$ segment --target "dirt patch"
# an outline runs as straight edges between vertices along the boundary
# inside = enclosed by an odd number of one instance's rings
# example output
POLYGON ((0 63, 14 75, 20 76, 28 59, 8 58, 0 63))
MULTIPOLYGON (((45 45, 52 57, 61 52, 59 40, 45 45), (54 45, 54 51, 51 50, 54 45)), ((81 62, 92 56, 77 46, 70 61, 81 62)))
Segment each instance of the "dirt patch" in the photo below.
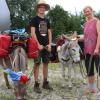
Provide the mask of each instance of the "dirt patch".
MULTIPOLYGON (((42 67, 40 68, 40 72, 39 77, 42 93, 40 94, 35 93, 33 90, 34 83, 34 79, 32 77, 32 79, 27 86, 27 91, 28 95, 27 96, 27 100, 100 100, 100 93, 98 92, 99 93, 92 95, 94 94, 90 94, 86 96, 83 95, 83 92, 87 85, 84 81, 79 72, 77 75, 77 78, 72 77, 71 81, 72 83, 72 87, 69 87, 68 80, 67 76, 65 80, 64 81, 61 75, 61 71, 60 67, 56 64, 51 64, 49 68, 49 79, 50 83, 52 86, 53 87, 53 91, 49 91, 42 89, 42 82, 43 84, 42 79, 43 79, 42 74, 42 67), (64 86, 63 84, 64 82, 64 86)), ((2 73, 2 71, 4 70, 0 69, 0 80, 1 78, 0 83, 0 100, 14 100, 13 89, 9 89, 9 91, 6 87, 2 73)), ((28 72, 29 73, 32 68, 30 68, 28 72)))

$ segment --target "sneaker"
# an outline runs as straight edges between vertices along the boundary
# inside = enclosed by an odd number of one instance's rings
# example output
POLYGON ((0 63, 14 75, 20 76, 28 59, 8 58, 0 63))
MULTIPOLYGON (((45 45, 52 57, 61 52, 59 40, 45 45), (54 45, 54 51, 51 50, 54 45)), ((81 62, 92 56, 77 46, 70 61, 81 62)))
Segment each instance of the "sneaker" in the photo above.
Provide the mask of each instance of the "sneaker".
POLYGON ((92 89, 90 92, 95 94, 96 93, 98 92, 97 89, 92 89))
POLYGON ((37 82, 35 82, 34 87, 34 91, 37 93, 41 93, 41 89, 39 87, 39 83, 37 82))
POLYGON ((93 94, 97 93, 97 90, 95 89, 89 90, 91 89, 87 89, 84 91, 84 95, 87 95, 93 93, 93 94))
POLYGON ((44 81, 43 84, 42 88, 43 87, 45 89, 49 90, 53 90, 53 89, 50 85, 48 81, 44 81))

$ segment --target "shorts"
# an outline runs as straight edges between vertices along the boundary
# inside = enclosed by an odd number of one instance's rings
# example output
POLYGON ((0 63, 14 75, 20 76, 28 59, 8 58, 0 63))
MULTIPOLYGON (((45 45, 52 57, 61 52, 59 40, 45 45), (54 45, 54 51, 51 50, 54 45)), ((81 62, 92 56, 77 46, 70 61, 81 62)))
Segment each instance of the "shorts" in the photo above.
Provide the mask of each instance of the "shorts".
POLYGON ((91 62, 90 62, 90 59, 91 59, 92 55, 89 54, 86 54, 86 57, 85 57, 85 67, 86 67, 86 71, 87 71, 87 76, 94 76, 94 67, 96 67, 97 72, 99 73, 100 76, 100 66, 99 66, 100 57, 99 56, 93 56, 92 60, 91 60, 91 62), (91 63, 91 64, 90 64, 91 63))
POLYGON ((45 49, 41 50, 39 53, 39 57, 35 59, 34 60, 35 65, 36 64, 40 64, 42 59, 42 63, 49 63, 50 55, 50 53, 45 49))

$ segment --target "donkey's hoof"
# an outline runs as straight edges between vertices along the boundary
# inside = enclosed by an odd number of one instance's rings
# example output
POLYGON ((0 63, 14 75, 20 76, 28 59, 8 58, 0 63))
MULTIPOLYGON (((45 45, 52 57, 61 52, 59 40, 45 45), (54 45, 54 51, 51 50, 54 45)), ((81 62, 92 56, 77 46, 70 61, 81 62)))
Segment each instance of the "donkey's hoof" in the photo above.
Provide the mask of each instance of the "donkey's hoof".
POLYGON ((72 86, 70 85, 67 87, 70 89, 72 89, 72 86))
POLYGON ((12 89, 12 87, 11 86, 7 86, 8 89, 12 89))
POLYGON ((67 87, 66 86, 64 83, 60 86, 63 88, 67 87))

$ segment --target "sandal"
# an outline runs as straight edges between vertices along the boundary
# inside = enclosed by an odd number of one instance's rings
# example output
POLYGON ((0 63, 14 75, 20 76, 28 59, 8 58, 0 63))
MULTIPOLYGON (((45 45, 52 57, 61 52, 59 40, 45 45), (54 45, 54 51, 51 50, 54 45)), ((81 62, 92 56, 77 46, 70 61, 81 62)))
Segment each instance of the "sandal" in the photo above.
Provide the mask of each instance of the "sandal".
POLYGON ((16 98, 16 100, 28 100, 25 98, 16 98))

